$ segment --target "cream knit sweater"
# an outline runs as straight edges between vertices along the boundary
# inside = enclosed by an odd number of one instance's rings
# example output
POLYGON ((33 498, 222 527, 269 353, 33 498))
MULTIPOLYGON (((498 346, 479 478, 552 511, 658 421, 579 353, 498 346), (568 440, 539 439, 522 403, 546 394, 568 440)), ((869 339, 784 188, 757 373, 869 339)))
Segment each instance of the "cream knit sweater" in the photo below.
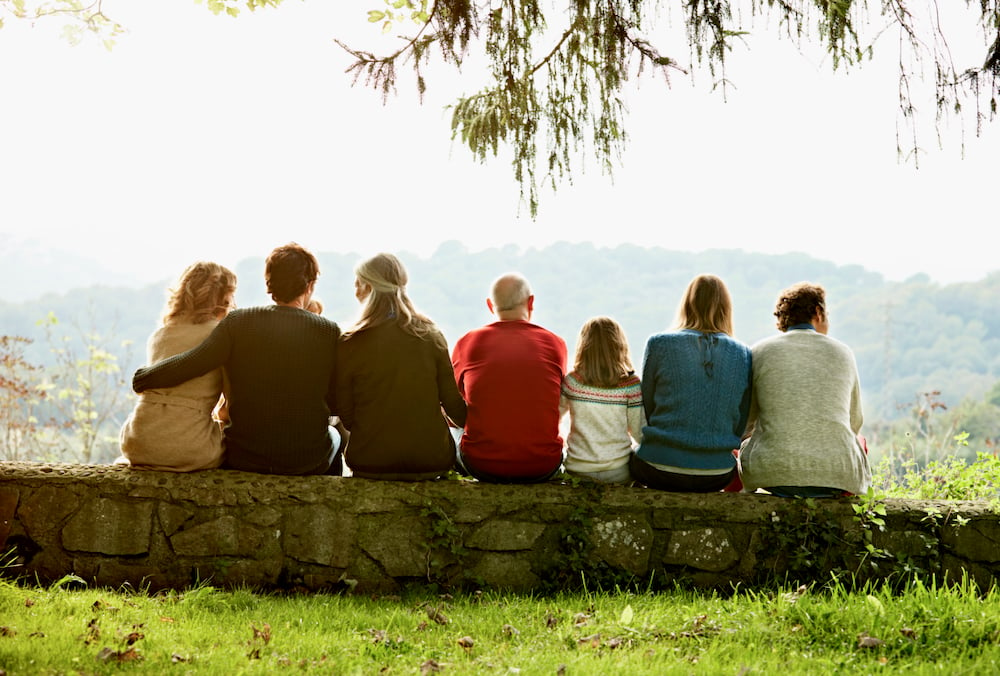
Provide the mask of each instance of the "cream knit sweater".
MULTIPOLYGON (((212 419, 212 410, 218 402, 223 386, 223 370, 219 368, 174 387, 149 390, 141 394, 133 412, 123 425, 120 436, 122 453, 131 465, 142 468, 182 472, 220 467, 223 459, 223 436, 219 424, 212 419)), ((212 332, 218 322, 211 321, 200 324, 173 324, 162 327, 152 334, 147 344, 147 363, 152 364, 197 346, 212 332)))

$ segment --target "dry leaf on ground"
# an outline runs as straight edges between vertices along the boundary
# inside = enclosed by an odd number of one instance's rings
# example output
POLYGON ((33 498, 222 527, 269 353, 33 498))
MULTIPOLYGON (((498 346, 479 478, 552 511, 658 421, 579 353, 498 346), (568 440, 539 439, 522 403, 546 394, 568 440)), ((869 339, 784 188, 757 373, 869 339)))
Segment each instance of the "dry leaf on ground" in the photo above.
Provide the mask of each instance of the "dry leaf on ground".
POLYGON ((872 649, 880 647, 884 645, 884 641, 875 637, 869 636, 867 632, 863 632, 858 635, 858 648, 872 649))

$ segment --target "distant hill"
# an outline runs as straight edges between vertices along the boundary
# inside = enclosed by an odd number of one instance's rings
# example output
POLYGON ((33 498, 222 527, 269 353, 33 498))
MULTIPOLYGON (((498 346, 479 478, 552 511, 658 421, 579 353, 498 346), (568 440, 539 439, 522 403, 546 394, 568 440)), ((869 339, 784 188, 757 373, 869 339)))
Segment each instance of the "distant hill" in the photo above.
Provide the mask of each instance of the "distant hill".
POLYGON ((93 285, 136 285, 136 281, 123 275, 112 273, 95 260, 60 249, 58 243, 18 238, 6 233, 0 233, 0 301, 15 303, 33 299, 49 293, 65 292, 69 289, 81 288, 93 285))
MULTIPOLYGON (((646 337, 670 327, 682 292, 693 275, 711 271, 726 280, 734 299, 737 337, 750 344, 775 332, 772 310, 778 291, 797 281, 811 280, 827 287, 832 335, 848 344, 855 352, 861 374, 867 418, 872 421, 906 415, 918 393, 940 389, 942 401, 951 407, 968 398, 981 401, 1000 378, 1000 272, 976 283, 939 285, 920 275, 899 284, 858 266, 841 266, 801 254, 765 255, 727 249, 693 253, 626 245, 602 249, 589 244, 560 243, 540 249, 510 246, 471 253, 458 242, 449 242, 426 258, 399 253, 410 273, 409 293, 415 304, 437 322, 451 344, 469 329, 491 321, 484 302, 492 279, 505 271, 520 270, 531 281, 536 297, 535 321, 563 336, 572 354, 580 325, 592 315, 611 314, 624 326, 632 347, 634 365, 640 369, 646 337)), ((76 334, 95 332, 116 342, 131 341, 133 353, 122 366, 129 372, 144 361, 144 342, 159 319, 169 281, 141 286, 103 280, 81 260, 78 272, 82 281, 72 292, 36 294, 31 301, 0 302, 0 333, 35 337, 32 358, 45 361, 44 335, 35 322, 51 312, 61 319, 60 329, 76 334)), ((322 273, 316 289, 325 306, 325 315, 347 327, 359 309, 353 295, 353 271, 357 255, 319 252, 322 273)), ((41 250, 36 257, 21 255, 16 268, 3 267, 6 288, 13 284, 24 297, 29 289, 47 289, 41 250)), ((242 261, 236 269, 239 279, 237 302, 241 306, 266 303, 262 257, 242 261)), ((73 267, 61 259, 55 267, 65 270, 73 267)))

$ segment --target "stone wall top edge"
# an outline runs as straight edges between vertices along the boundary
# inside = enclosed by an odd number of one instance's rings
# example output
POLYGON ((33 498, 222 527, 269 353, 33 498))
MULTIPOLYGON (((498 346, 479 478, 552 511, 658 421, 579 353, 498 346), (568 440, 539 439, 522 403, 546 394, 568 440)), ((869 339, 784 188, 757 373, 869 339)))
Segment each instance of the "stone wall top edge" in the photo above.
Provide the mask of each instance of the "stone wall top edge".
MULTIPOLYGON (((673 493, 651 489, 611 485, 595 487, 585 487, 556 482, 528 485, 501 485, 449 480, 401 482, 318 476, 288 476, 259 474, 229 470, 211 470, 183 473, 133 469, 125 465, 93 465, 0 461, 0 484, 26 482, 102 484, 123 484, 129 487, 148 487, 196 489, 209 487, 239 489, 259 487, 277 495, 298 493, 305 489, 321 494, 343 497, 373 494, 407 503, 422 503, 440 500, 463 505, 480 502, 495 505, 508 500, 541 504, 578 504, 583 495, 608 507, 635 509, 669 509, 713 512, 739 505, 741 509, 756 512, 791 504, 787 499, 760 494, 695 494, 673 493)), ((885 500, 886 509, 891 513, 937 510, 944 514, 957 513, 979 517, 1000 517, 987 501, 925 500, 890 498, 885 500)), ((856 500, 818 501, 834 511, 849 510, 856 500)))

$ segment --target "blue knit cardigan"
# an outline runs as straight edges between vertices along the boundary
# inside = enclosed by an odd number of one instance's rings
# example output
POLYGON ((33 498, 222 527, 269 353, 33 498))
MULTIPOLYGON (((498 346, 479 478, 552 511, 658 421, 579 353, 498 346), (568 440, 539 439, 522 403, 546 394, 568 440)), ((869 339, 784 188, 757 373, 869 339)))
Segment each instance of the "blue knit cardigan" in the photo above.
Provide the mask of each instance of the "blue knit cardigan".
POLYGON ((722 333, 704 333, 688 329, 654 335, 649 338, 645 350, 642 380, 643 401, 648 423, 643 432, 643 440, 637 452, 639 458, 651 463, 677 468, 720 473, 736 465, 731 451, 739 447, 749 413, 752 376, 750 347, 722 333))

